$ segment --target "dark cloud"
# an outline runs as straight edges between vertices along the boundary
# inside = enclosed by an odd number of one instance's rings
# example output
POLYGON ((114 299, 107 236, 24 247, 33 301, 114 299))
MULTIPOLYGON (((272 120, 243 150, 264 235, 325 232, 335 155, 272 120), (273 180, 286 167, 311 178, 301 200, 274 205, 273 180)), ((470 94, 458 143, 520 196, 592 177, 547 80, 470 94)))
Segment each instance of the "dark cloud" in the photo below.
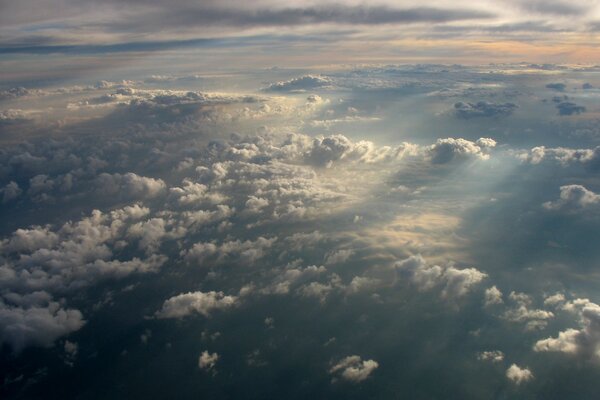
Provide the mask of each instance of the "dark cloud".
POLYGON ((545 87, 550 89, 562 92, 565 91, 566 87, 567 86, 563 83, 550 83, 545 86, 545 87))
POLYGON ((586 112, 586 107, 578 105, 572 102, 566 101, 564 101, 557 104, 556 107, 558 109, 559 115, 563 116, 576 115, 586 112))
POLYGON ((512 114, 518 107, 515 103, 492 103, 481 101, 476 103, 472 103, 458 102, 454 104, 454 112, 457 117, 465 119, 468 119, 480 117, 506 117, 512 114))
MULTIPOLYGON (((446 9, 423 7, 401 9, 378 6, 359 6, 323 5, 323 6, 299 8, 266 8, 244 9, 240 8, 184 7, 175 9, 170 7, 161 10, 160 15, 149 14, 143 16, 145 21, 153 20, 164 29, 168 27, 212 25, 223 25, 239 27, 264 26, 287 26, 330 23, 337 24, 351 24, 374 25, 387 24, 436 23, 489 18, 494 16, 487 12, 464 9, 446 9)), ((112 23, 108 26, 114 29, 125 30, 146 30, 147 28, 134 20, 127 23, 112 23)))
POLYGON ((525 10, 536 13, 562 16, 565 15, 576 16, 583 15, 590 9, 586 5, 581 3, 568 2, 557 0, 548 1, 540 0, 533 0, 523 1, 519 0, 517 3, 519 7, 525 10))

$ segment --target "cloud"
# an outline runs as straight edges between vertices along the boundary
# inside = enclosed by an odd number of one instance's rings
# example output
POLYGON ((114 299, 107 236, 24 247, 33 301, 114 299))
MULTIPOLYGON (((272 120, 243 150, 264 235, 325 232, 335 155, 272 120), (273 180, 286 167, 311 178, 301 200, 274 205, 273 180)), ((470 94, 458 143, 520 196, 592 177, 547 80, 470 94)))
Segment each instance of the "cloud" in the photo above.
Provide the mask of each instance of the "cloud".
POLYGON ((527 368, 522 368, 515 364, 512 364, 506 371, 506 377, 511 381, 518 385, 526 382, 532 380, 534 376, 531 371, 527 368))
POLYGON ((220 356, 216 352, 211 354, 207 351, 203 351, 199 357, 198 363, 198 367, 201 369, 209 371, 214 369, 218 360, 219 360, 220 356))
POLYGON ((163 180, 140 176, 134 173, 129 172, 124 174, 117 173, 113 174, 101 173, 96 180, 96 190, 99 195, 106 196, 122 196, 132 198, 149 198, 157 196, 163 193, 166 189, 166 185, 163 180))
POLYGON ((485 290, 485 292, 484 305, 487 307, 504 303, 502 296, 502 292, 495 286, 493 286, 485 290))
POLYGON ((477 359, 481 361, 489 361, 493 363, 498 363, 503 361, 505 356, 503 352, 498 350, 493 350, 495 351, 487 351, 481 352, 477 354, 477 359))
POLYGON ((529 151, 518 154, 519 158, 532 164, 539 164, 544 161, 555 161, 564 167, 574 163, 581 163, 594 168, 600 163, 600 146, 590 149, 574 149, 562 147, 554 148, 547 148, 544 146, 538 146, 533 148, 529 151))
POLYGON ((263 89, 264 91, 281 92, 285 91, 294 92, 299 92, 310 91, 310 90, 327 88, 332 85, 332 81, 328 77, 313 75, 307 75, 296 78, 290 80, 273 83, 263 89))
POLYGON ((155 313, 156 317, 161 319, 176 318, 181 318, 198 313, 208 318, 214 310, 224 310, 236 306, 240 300, 235 296, 227 296, 222 292, 214 292, 216 291, 204 292, 198 291, 196 292, 190 292, 171 297, 164 302, 161 309, 155 313))
POLYGON ((530 1, 517 0, 516 2, 522 9, 536 13, 560 16, 570 15, 571 16, 580 16, 589 11, 589 7, 584 3, 576 3, 553 0, 552 2, 541 0, 528 0, 530 1))
POLYGON ((564 92, 566 88, 566 85, 563 83, 550 83, 545 86, 546 88, 561 92, 564 92))
POLYGON ((559 111, 559 115, 563 116, 576 115, 586 112, 586 107, 578 105, 574 103, 564 101, 566 102, 561 102, 556 105, 556 107, 559 111))
POLYGON ((62 308, 58 302, 51 301, 45 305, 36 305, 29 307, 11 306, 0 301, 0 342, 10 344, 16 352, 20 352, 23 348, 31 345, 49 347, 58 338, 80 329, 85 323, 80 310, 62 308))
POLYGON ((5 204, 10 202, 18 198, 22 194, 22 190, 16 182, 11 181, 0 189, 0 193, 2 193, 2 203, 5 204))
POLYGON ((457 117, 465 119, 468 119, 480 117, 492 117, 497 118, 502 117, 506 117, 512 114, 518 107, 515 103, 491 103, 483 101, 475 103, 470 103, 458 102, 454 104, 454 112, 457 117))
POLYGON ((399 272, 402 277, 406 277, 409 281, 416 285, 419 290, 424 291, 430 290, 438 286, 441 288, 441 298, 459 298, 465 295, 476 285, 486 278, 486 274, 474 268, 458 269, 452 265, 447 266, 429 265, 419 254, 402 260, 395 263, 394 268, 399 272))
MULTIPOLYGON (((490 13, 477 10, 461 9, 447 9, 428 7, 418 7, 402 9, 382 6, 353 6, 338 4, 323 4, 319 6, 291 7, 255 7, 251 8, 237 7, 228 8, 222 7, 207 7, 199 4, 193 7, 188 6, 180 8, 161 8, 162 19, 155 13, 147 13, 143 15, 146 21, 153 21, 164 28, 174 28, 179 21, 179 26, 218 25, 233 26, 237 28, 259 26, 287 26, 320 24, 324 23, 362 25, 428 23, 441 23, 455 21, 477 19, 485 19, 491 17, 490 13)), ((138 25, 135 19, 127 27, 119 21, 107 24, 110 29, 144 31, 148 28, 138 25)))
POLYGON ((578 299, 563 309, 571 309, 579 315, 581 327, 578 329, 571 328, 558 333, 558 337, 543 339, 536 342, 533 348, 535 352, 560 352, 580 356, 584 358, 591 358, 600 359, 600 306, 585 299, 578 299))
POLYGON ((503 318, 509 321, 517 323, 524 323, 527 331, 542 329, 546 327, 549 320, 554 318, 555 316, 552 312, 540 309, 532 309, 531 306, 532 301, 530 297, 523 293, 519 293, 512 291, 509 296, 510 300, 516 303, 516 306, 504 312, 503 318))
POLYGON ((595 207, 596 205, 600 204, 600 196, 581 185, 565 185, 560 187, 560 196, 558 200, 543 203, 543 207, 548 210, 561 211, 561 210, 569 212, 591 208, 595 207))
POLYGON ((356 383, 366 380, 379 365, 375 360, 362 360, 360 356, 354 355, 344 358, 330 368, 329 373, 344 380, 356 383))
POLYGON ((435 144, 428 147, 428 151, 432 163, 437 164, 445 164, 457 160, 463 160, 471 158, 484 160, 489 159, 489 150, 497 145, 493 139, 485 138, 481 138, 474 142, 460 138, 448 138, 446 139, 438 139, 435 144))

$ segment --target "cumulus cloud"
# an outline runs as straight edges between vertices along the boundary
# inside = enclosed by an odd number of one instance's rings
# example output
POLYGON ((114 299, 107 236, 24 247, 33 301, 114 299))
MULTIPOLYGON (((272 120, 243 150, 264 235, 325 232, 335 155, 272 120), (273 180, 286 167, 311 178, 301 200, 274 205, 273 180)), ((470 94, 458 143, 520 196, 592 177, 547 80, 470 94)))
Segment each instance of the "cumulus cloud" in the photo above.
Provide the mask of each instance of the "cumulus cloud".
POLYGON ((430 265, 419 255, 415 255, 395 263, 394 268, 399 272, 401 276, 407 279, 415 285, 420 290, 424 291, 433 289, 435 287, 441 287, 441 298, 459 298, 465 295, 470 291, 472 287, 484 280, 488 275, 474 268, 459 269, 451 265, 446 266, 430 265))
POLYGON ((518 385, 526 382, 531 380, 535 377, 530 370, 526 367, 522 368, 515 364, 512 364, 506 371, 506 377, 511 381, 518 385))
POLYGON ((344 380, 356 383, 366 380, 379 365, 377 361, 371 360, 362 360, 361 356, 354 355, 344 358, 330 368, 329 373, 344 380))
POLYGON ((96 183, 97 185, 96 190, 99 195, 108 196, 123 195, 127 197, 138 198, 149 198, 154 197, 162 193, 166 190, 166 185, 163 180, 141 176, 130 172, 125 174, 116 173, 112 174, 103 173, 98 176, 96 183))
POLYGON ((225 242, 220 245, 202 242, 194 244, 189 250, 184 253, 184 259, 190 263, 196 263, 201 264, 211 257, 215 255, 215 262, 221 262, 228 260, 237 259, 240 263, 249 265, 254 263, 265 255, 266 250, 270 248, 277 241, 277 237, 270 238, 258 237, 255 241, 247 240, 243 242, 239 240, 225 242))
POLYGON ((502 293, 496 286, 493 286, 485 290, 484 305, 487 307, 500 304, 503 304, 503 300, 502 293))
POLYGON ((526 152, 518 153, 518 157, 522 160, 535 165, 545 162, 553 161, 557 162, 562 166, 566 166, 578 163, 594 167, 600 162, 600 146, 590 149, 574 149, 562 147, 552 148, 548 148, 544 146, 537 146, 526 152))
POLYGON ((477 354, 477 359, 481 361, 489 361, 493 363, 498 363, 503 361, 505 356, 503 352, 498 350, 493 350, 495 351, 487 351, 481 352, 477 354))
POLYGON ((535 330, 545 328, 549 320, 555 317, 554 313, 541 309, 537 309, 531 308, 532 302, 531 297, 523 293, 518 293, 513 291, 509 295, 509 299, 515 303, 515 306, 504 312, 503 316, 506 320, 517 323, 525 323, 525 330, 535 330))
POLYGON ((475 142, 460 138, 448 138, 446 139, 439 139, 427 149, 432 163, 437 164, 443 164, 451 162, 455 160, 476 159, 485 160, 489 158, 489 150, 497 145, 493 139, 485 138, 481 138, 475 142))
POLYGON ((543 207, 548 210, 553 210, 557 211, 561 210, 568 211, 575 211, 590 208, 600 204, 600 196, 581 185, 565 185, 560 187, 560 197, 556 200, 543 203, 543 207))
POLYGON ((214 370, 216 364, 220 357, 218 353, 212 353, 212 354, 207 351, 203 351, 199 357, 198 363, 198 367, 201 369, 209 371, 210 370, 214 370))
POLYGON ((226 295, 222 292, 214 292, 216 291, 204 292, 199 291, 195 292, 190 292, 171 297, 164 302, 161 309, 155 313, 156 317, 161 319, 174 318, 181 318, 198 313, 208 318, 214 310, 225 310, 237 305, 239 301, 238 297, 226 295))
POLYGON ((454 112, 457 117, 465 119, 468 119, 480 117, 506 117, 512 114, 518 107, 515 103, 491 103, 483 101, 475 103, 458 102, 454 104, 454 112))
POLYGON ((560 332, 557 337, 543 339, 536 342, 533 348, 535 352, 560 352, 580 356, 584 358, 600 359, 600 306, 585 299, 578 299, 565 308, 572 310, 578 314, 580 319, 580 329, 571 328, 560 332))
POLYGON ((22 194, 22 190, 16 182, 11 181, 0 189, 0 193, 2 193, 2 203, 6 204, 18 198, 22 194))
POLYGON ((85 323, 82 314, 79 310, 62 308, 58 302, 51 301, 44 305, 34 305, 29 307, 13 306, 0 302, 0 342, 9 344, 17 353, 25 347, 31 345, 49 347, 58 338, 80 329, 85 323))
POLYGON ((286 81, 277 82, 271 84, 264 89, 266 91, 272 91, 276 92, 281 91, 308 91, 321 88, 326 88, 331 86, 332 82, 328 77, 315 75, 306 75, 286 81))

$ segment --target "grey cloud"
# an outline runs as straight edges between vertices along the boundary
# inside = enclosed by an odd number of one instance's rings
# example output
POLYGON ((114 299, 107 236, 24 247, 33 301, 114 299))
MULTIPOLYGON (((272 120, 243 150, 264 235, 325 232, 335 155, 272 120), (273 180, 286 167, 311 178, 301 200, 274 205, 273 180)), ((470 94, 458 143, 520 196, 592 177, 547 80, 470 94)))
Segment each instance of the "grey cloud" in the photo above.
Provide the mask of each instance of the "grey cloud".
POLYGON ((519 7, 525 10, 536 13, 563 16, 563 15, 578 16, 584 15, 590 8, 581 2, 576 3, 574 2, 568 2, 557 0, 548 1, 542 0, 519 0, 517 3, 519 7))
POLYGON ((546 88, 554 90, 561 92, 565 91, 566 87, 567 86, 563 83, 550 83, 545 85, 546 88))
POLYGON ((564 101, 566 102, 561 102, 556 105, 557 110, 558 108, 559 115, 563 116, 576 115, 586 112, 586 107, 578 105, 572 102, 570 102, 564 101))
MULTIPOLYGON (((440 23, 465 20, 484 19, 492 17, 490 13, 481 11, 464 9, 443 9, 427 7, 422 7, 402 9, 379 6, 346 6, 333 4, 314 7, 296 8, 259 8, 253 9, 231 8, 221 8, 198 6, 175 8, 168 6, 158 15, 142 13, 146 23, 150 20, 155 20, 158 25, 164 28, 169 27, 211 25, 225 25, 239 27, 264 26, 286 26, 329 23, 342 24, 359 24, 370 25, 404 23, 440 23)), ((122 30, 147 30, 146 26, 136 23, 135 19, 127 24, 118 22, 109 24, 110 28, 122 30)))
POLYGON ((505 117, 510 115, 519 107, 513 103, 491 103, 482 101, 475 103, 470 103, 458 102, 454 104, 454 113, 460 118, 469 119, 479 117, 505 117))
POLYGON ((58 302, 50 302, 45 305, 35 305, 30 307, 10 306, 0 300, 0 343, 9 343, 17 353, 27 346, 34 345, 48 347, 58 338, 81 328, 85 323, 79 310, 62 308, 58 302))

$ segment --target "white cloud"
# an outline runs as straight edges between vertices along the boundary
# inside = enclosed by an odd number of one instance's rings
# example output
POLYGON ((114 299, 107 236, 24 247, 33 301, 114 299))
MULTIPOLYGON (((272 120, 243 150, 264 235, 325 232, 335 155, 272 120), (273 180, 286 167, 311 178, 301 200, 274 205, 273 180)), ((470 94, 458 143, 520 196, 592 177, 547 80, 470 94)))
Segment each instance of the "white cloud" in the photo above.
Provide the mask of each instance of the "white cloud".
POLYGON ((525 323, 525 330, 536 330, 545 328, 548 322, 547 321, 554 318, 555 316, 552 312, 541 309, 534 309, 530 308, 532 301, 530 297, 523 293, 518 293, 514 291, 510 293, 509 298, 516 303, 516 306, 504 312, 503 317, 504 318, 509 321, 519 323, 525 323))
POLYGON ((522 368, 515 364, 512 364, 506 371, 506 377, 511 381, 518 385, 526 382, 532 380, 534 376, 531 371, 527 368, 522 368))
POLYGON ((347 261, 351 257, 354 255, 354 250, 350 249, 341 249, 328 253, 325 257, 325 265, 330 265, 343 263, 347 261))
POLYGON ((591 358, 600 359, 600 305, 590 302, 586 299, 577 299, 583 301, 576 301, 574 306, 565 308, 568 310, 573 310, 579 314, 581 327, 578 329, 568 329, 559 333, 558 337, 543 339, 536 342, 533 349, 538 352, 561 352, 571 354, 578 355, 584 358, 591 358))
POLYGON ((494 305, 501 304, 503 303, 502 292, 495 286, 493 286, 485 290, 484 306, 488 307, 494 305))
POLYGON ((199 368, 205 370, 213 370, 216 365, 216 364, 220 357, 216 352, 211 354, 207 351, 203 351, 199 357, 198 364, 199 368))
POLYGON ((498 350, 493 350, 495 351, 487 351, 481 352, 477 354, 477 359, 481 361, 489 361, 494 363, 498 363, 503 361, 505 356, 503 352, 498 350))
POLYGON ((224 310, 236 306, 240 300, 235 296, 227 296, 222 292, 217 292, 213 291, 207 292, 198 292, 190 292, 171 297, 164 302, 161 309, 155 313, 156 317, 161 319, 170 318, 182 318, 197 313, 201 314, 208 318, 212 312, 216 310, 224 310))
POLYGON ((128 197, 145 199, 158 196, 166 190, 166 186, 164 180, 140 176, 134 173, 129 172, 124 174, 117 173, 113 174, 101 173, 96 180, 96 192, 102 196, 117 196, 124 195, 128 197))
POLYGON ((449 138, 445 139, 438 139, 435 143, 427 148, 432 163, 437 164, 445 164, 456 160, 475 159, 485 160, 489 159, 489 150, 496 146, 496 142, 488 138, 481 138, 475 142, 460 138, 449 138))
POLYGON ((565 185, 560 187, 560 198, 557 200, 544 203, 543 207, 549 210, 558 210, 575 211, 592 207, 600 204, 600 196, 581 185, 565 185))
POLYGON ((430 265, 419 255, 408 258, 395 263, 394 267, 398 271, 411 282, 416 285, 418 289, 423 291, 430 290, 437 286, 441 286, 441 296, 444 298, 457 298, 466 295, 473 286, 479 283, 488 276, 486 274, 474 268, 457 269, 453 266, 446 266, 430 265))
POLYGON ((329 372, 334 375, 340 378, 348 381, 357 383, 366 380, 379 365, 377 361, 371 360, 362 360, 360 356, 354 355, 344 358, 330 368, 329 372))

